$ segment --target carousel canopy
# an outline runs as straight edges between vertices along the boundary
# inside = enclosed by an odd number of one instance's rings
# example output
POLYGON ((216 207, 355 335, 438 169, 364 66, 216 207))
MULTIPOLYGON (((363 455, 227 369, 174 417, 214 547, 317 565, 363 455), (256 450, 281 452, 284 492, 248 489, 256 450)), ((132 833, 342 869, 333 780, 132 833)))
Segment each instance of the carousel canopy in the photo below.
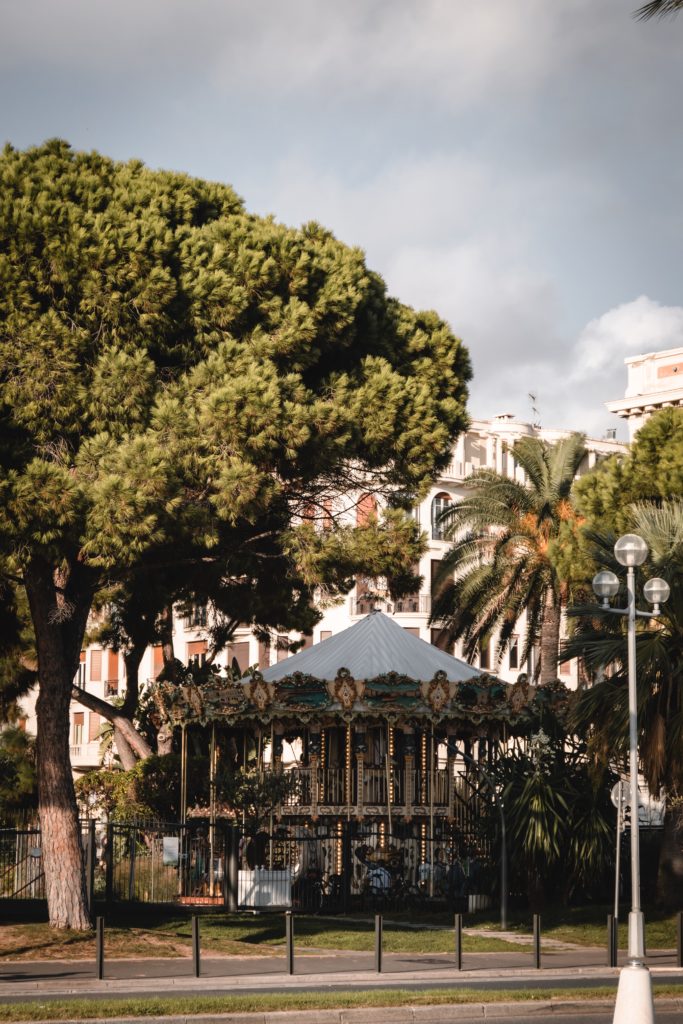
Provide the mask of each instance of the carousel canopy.
POLYGON ((355 624, 319 643, 264 670, 262 675, 265 682, 276 682, 295 673, 300 673, 325 681, 335 681, 341 668, 346 669, 354 679, 369 679, 391 673, 422 681, 431 680, 441 671, 449 682, 465 682, 486 674, 408 632, 391 617, 377 609, 355 624))

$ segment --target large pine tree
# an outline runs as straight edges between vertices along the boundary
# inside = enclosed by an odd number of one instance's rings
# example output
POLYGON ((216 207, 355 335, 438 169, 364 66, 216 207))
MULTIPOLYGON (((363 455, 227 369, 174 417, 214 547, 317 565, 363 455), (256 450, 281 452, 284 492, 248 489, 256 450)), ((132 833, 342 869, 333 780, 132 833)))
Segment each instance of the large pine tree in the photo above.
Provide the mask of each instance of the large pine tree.
POLYGON ((260 578, 267 582, 272 557, 284 560, 305 585, 340 576, 339 564, 353 566, 352 541, 325 537, 307 528, 306 513, 329 492, 361 487, 384 494, 390 505, 407 507, 448 459, 451 443, 466 421, 464 407, 470 369, 466 350, 434 313, 417 313, 388 297, 381 279, 366 268, 363 256, 314 223, 296 231, 248 214, 231 188, 70 149, 65 142, 56 141, 22 152, 7 146, 0 159, 0 571, 27 595, 36 642, 39 678, 37 756, 44 863, 50 920, 55 927, 89 928, 76 807, 68 754, 69 700, 93 596, 143 568, 162 567, 181 555, 199 561, 220 550, 223 571, 240 575, 242 549, 261 555, 260 578))

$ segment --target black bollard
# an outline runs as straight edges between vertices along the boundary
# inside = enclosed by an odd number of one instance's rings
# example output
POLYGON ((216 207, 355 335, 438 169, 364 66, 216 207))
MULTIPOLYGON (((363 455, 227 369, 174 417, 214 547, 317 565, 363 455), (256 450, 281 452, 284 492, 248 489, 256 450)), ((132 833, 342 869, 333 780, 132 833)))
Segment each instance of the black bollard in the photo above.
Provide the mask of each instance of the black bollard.
POLYGON ((383 928, 383 922, 382 915, 379 914, 375 916, 375 968, 377 973, 382 973, 382 950, 383 928))
POLYGON ((290 976, 294 974, 294 945, 293 922, 293 915, 291 911, 286 911, 285 916, 286 957, 287 961, 287 972, 290 976))
POLYGON ((199 978, 201 969, 200 960, 200 940, 199 917, 196 915, 192 915, 192 942, 193 964, 194 977, 199 978))
POLYGON ((104 918, 99 916, 96 919, 96 975, 98 980, 102 980, 104 972, 104 918))
POLYGON ((607 934, 608 956, 608 967, 617 967, 618 945, 618 919, 611 914, 607 916, 607 934))
POLYGON ((677 919, 677 967, 683 967, 683 912, 679 912, 677 919))
POLYGON ((539 914, 533 914, 533 935, 534 957, 534 961, 536 969, 540 969, 541 965, 541 919, 539 914))
POLYGON ((457 970, 462 970, 462 914, 455 914, 455 950, 456 966, 457 970))

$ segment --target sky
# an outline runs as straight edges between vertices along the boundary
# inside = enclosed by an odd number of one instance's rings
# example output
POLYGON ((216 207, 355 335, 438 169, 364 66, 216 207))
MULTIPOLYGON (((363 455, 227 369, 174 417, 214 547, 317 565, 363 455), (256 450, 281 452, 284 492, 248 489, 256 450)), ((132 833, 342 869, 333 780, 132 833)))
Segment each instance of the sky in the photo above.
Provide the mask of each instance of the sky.
POLYGON ((241 0, 0 0, 0 137, 20 149, 58 135, 80 149, 96 149, 118 159, 140 158, 153 167, 171 168, 231 184, 252 211, 294 225, 317 219, 348 244, 360 246, 393 295, 415 307, 435 309, 469 347, 473 365, 469 410, 476 419, 504 413, 601 437, 612 426, 625 439, 627 428, 602 405, 625 394, 627 355, 683 346, 683 220, 681 98, 683 94, 683 16, 644 24, 633 19, 634 0, 241 0))

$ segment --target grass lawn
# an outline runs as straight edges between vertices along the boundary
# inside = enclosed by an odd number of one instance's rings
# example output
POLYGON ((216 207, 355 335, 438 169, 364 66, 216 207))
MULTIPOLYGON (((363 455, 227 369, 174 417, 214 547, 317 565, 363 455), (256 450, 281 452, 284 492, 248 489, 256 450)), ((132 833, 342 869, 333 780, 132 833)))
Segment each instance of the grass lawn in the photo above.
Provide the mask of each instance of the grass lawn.
MULTIPOLYGON (((542 937, 550 938, 585 946, 606 946, 607 915, 613 912, 613 905, 564 908, 549 908, 541 917, 542 937)), ((645 911, 646 942, 647 948, 676 948, 676 926, 677 914, 663 912, 649 906, 645 911)), ((530 914, 520 915, 512 913, 509 928, 510 932, 518 931, 522 934, 529 934, 531 930, 531 918, 530 914)), ((626 947, 628 939, 627 932, 628 908, 623 906, 620 911, 619 940, 620 947, 626 947)), ((476 926, 499 931, 499 920, 492 918, 490 913, 485 917, 479 915, 476 926)))
MULTIPOLYGON (((191 916, 184 912, 169 913, 154 907, 115 907, 105 917, 105 957, 112 958, 137 956, 160 957, 191 957, 191 916)), ((261 915, 202 913, 200 921, 202 955, 282 956, 284 944, 284 918, 283 914, 261 915)), ((59 932, 52 930, 45 921, 16 922, 0 926, 0 960, 95 959, 94 934, 69 931, 59 932)), ((374 950, 374 922, 367 919, 296 916, 294 924, 296 951, 329 950, 370 951, 374 950)), ((452 952, 454 941, 452 929, 428 929, 384 925, 384 948, 386 952, 452 952)), ((464 942, 465 951, 512 951, 520 946, 494 937, 466 936, 464 942)))
MULTIPOLYGON (((347 1008, 486 1003, 614 999, 616 986, 588 989, 555 989, 542 991, 455 989, 443 989, 419 992, 404 990, 377 990, 347 993, 285 993, 218 997, 132 998, 87 1000, 77 999, 0 1005, 0 1021, 7 1022, 46 1020, 65 1020, 110 1019, 120 1017, 156 1017, 172 1015, 220 1014, 237 1013, 347 1008)), ((654 985, 655 998, 680 997, 682 988, 672 985, 654 985)))
MULTIPOLYGON (((105 957, 191 957, 191 913, 176 907, 118 904, 106 913, 105 957)), ((284 940, 284 914, 227 914, 208 911, 200 914, 202 955, 282 956, 284 940)), ((32 919, 27 908, 23 920, 17 919, 0 927, 0 959, 95 959, 95 946, 93 933, 55 932, 34 911, 32 919)), ((367 917, 296 916, 294 924, 296 951, 339 950, 370 952, 374 947, 374 921, 367 917)), ((420 919, 427 927, 421 928, 419 920, 398 914, 387 915, 384 928, 384 951, 422 954, 453 952, 453 915, 445 914, 420 919)), ((606 943, 606 907, 550 910, 542 916, 542 936, 580 945, 604 947, 606 943)), ((676 914, 664 915, 651 911, 646 912, 646 938, 648 949, 676 947, 676 914)), ((464 952, 490 952, 528 950, 530 946, 496 937, 464 934, 464 952)), ((465 928, 481 928, 494 933, 499 931, 499 921, 489 914, 465 915, 465 928)), ((531 915, 511 915, 510 932, 528 937, 531 933, 531 915)), ((626 945, 626 911, 620 930, 620 945, 626 945)))

